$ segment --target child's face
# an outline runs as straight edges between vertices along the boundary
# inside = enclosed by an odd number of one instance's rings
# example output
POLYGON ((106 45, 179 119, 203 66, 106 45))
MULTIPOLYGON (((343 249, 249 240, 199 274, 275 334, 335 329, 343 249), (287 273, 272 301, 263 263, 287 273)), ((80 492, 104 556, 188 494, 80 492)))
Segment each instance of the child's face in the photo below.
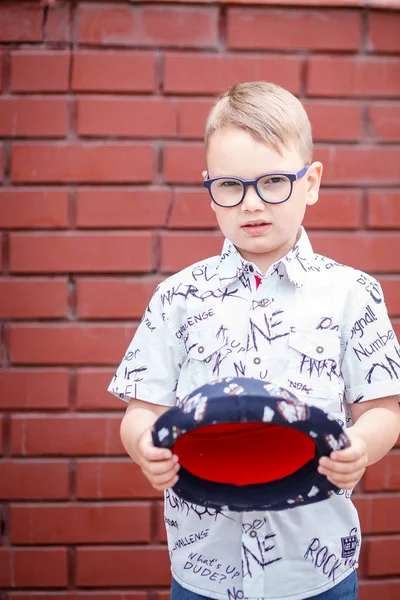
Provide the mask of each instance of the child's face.
MULTIPOLYGON (((268 204, 258 196, 254 187, 248 187, 246 195, 242 203, 237 206, 227 208, 211 203, 221 231, 237 248, 243 258, 256 264, 264 274, 271 264, 283 257, 295 244, 307 205, 314 204, 318 199, 318 193, 322 171, 322 163, 313 163, 304 177, 294 182, 292 194, 286 202, 279 204, 268 204), (256 229, 245 225, 257 221, 263 221, 264 225, 256 229)), ((253 179, 268 173, 296 173, 305 166, 299 154, 295 149, 284 150, 281 155, 265 144, 257 141, 246 132, 235 128, 224 128, 213 133, 210 139, 207 154, 208 177, 232 176, 244 179, 253 179)))

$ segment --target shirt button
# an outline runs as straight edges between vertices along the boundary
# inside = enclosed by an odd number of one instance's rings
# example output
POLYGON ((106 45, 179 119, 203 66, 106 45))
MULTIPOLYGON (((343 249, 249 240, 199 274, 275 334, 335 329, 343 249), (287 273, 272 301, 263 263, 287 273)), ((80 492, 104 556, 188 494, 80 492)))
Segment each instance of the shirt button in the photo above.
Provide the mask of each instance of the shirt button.
POLYGON ((322 352, 323 354, 324 348, 322 346, 318 346, 316 349, 317 353, 321 354, 322 352))
POLYGON ((249 270, 250 272, 254 272, 254 267, 251 265, 249 265, 249 270))
POLYGON ((253 361, 254 363, 254 364, 258 365, 262 362, 261 361, 260 357, 255 357, 253 361))
POLYGON ((199 346, 198 349, 198 353, 200 353, 200 354, 204 352, 204 348, 203 346, 199 346))
POLYGON ((257 535, 256 531, 252 530, 250 533, 250 537, 254 538, 254 537, 258 536, 257 535))

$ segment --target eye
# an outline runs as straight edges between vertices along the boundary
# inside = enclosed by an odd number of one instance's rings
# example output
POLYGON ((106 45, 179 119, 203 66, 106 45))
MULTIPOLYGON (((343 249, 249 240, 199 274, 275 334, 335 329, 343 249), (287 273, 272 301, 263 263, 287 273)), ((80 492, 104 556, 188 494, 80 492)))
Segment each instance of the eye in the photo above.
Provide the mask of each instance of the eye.
POLYGON ((280 184, 286 181, 286 179, 280 176, 273 176, 265 179, 263 183, 266 184, 280 184))
POLYGON ((219 182, 219 187, 232 187, 239 186, 242 185, 238 182, 234 180, 224 180, 219 182))

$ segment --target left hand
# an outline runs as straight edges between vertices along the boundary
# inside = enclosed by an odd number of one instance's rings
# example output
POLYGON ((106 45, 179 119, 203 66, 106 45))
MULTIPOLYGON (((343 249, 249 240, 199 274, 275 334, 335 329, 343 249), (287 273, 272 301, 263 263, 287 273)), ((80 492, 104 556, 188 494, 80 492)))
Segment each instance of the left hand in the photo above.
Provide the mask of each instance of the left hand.
POLYGON ((352 432, 350 427, 346 432, 351 442, 351 446, 342 450, 332 452, 329 457, 322 457, 319 461, 318 471, 327 477, 330 482, 340 488, 347 489, 352 489, 360 480, 364 473, 368 463, 367 448, 365 442, 352 432))

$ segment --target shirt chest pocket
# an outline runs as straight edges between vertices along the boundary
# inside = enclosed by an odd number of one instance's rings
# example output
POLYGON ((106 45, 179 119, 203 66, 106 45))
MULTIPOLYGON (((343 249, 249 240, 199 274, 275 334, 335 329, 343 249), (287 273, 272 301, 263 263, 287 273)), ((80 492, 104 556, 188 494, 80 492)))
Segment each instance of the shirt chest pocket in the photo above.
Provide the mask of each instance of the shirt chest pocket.
POLYGON ((201 329, 191 329, 185 342, 186 343, 187 355, 181 369, 180 378, 180 387, 185 386, 184 394, 190 393, 194 389, 206 383, 225 376, 224 369, 227 358, 226 345, 225 341, 218 336, 215 330, 202 327, 201 329))
POLYGON ((289 385, 292 390, 299 395, 318 398, 331 398, 338 393, 341 378, 340 369, 340 337, 336 331, 316 331, 292 332, 289 337, 289 385))

